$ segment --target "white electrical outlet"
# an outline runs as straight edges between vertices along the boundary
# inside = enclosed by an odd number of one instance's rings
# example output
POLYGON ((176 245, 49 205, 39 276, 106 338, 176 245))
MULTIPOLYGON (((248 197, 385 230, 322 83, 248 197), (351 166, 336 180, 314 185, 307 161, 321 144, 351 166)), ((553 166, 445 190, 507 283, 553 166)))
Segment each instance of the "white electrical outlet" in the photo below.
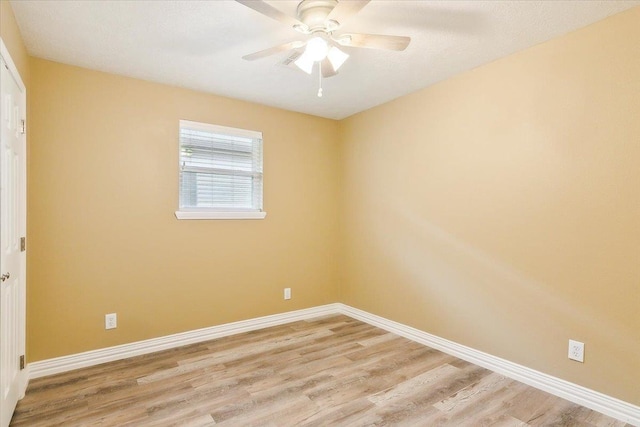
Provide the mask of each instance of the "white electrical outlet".
POLYGON ((117 314, 115 313, 105 314, 105 329, 113 329, 117 327, 117 314))
POLYGON ((568 358, 580 362, 584 362, 584 343, 572 340, 569 340, 568 358))
POLYGON ((284 291, 284 299, 287 300, 291 299, 291 288, 285 288, 284 291))

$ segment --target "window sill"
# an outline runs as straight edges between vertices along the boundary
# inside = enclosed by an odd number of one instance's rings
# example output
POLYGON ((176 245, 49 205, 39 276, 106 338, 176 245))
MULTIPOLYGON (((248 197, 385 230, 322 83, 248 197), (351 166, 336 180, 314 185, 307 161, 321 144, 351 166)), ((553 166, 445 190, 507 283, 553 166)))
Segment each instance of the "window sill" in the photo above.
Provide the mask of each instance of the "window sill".
POLYGON ((266 216, 266 212, 242 211, 231 211, 227 212, 221 211, 176 211, 175 214, 176 218, 180 220, 218 220, 241 219, 264 219, 266 216))

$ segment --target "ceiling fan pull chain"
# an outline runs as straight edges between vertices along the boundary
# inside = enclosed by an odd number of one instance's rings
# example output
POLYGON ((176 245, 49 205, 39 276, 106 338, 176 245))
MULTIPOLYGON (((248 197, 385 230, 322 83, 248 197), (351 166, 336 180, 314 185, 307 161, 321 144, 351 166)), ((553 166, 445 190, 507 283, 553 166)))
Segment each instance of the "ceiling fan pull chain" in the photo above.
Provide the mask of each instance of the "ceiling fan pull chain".
POLYGON ((322 63, 320 62, 318 62, 318 66, 319 84, 319 88, 317 96, 320 97, 324 96, 323 95, 322 82, 322 63))

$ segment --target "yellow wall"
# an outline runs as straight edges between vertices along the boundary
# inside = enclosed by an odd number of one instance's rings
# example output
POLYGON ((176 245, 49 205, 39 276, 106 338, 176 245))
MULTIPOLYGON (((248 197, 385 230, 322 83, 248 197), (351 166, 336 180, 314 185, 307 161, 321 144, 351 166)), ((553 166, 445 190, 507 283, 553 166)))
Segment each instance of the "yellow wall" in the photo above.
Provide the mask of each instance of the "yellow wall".
POLYGON ((343 185, 345 244, 343 302, 489 353, 640 405, 640 130, 640 8, 636 8, 586 28, 471 71, 431 87, 347 119, 341 123, 344 174, 343 185), (585 364, 567 360, 569 338, 586 342, 585 364))
POLYGON ((32 58, 29 191, 28 310, 28 357, 35 361, 234 321, 336 302, 337 295, 338 202, 339 143, 337 122, 215 96, 69 66, 32 58), (264 206, 268 216, 263 220, 178 221, 174 215, 178 202, 178 123, 180 118, 264 132, 264 206), (104 331, 104 314, 118 313, 118 329, 104 331), (292 287, 293 299, 283 301, 284 287, 292 287))
POLYGON ((29 70, 28 63, 29 59, 27 51, 23 43, 22 37, 18 28, 13 11, 8 0, 0 0, 0 35, 8 50, 20 74, 24 84, 28 87, 29 70))

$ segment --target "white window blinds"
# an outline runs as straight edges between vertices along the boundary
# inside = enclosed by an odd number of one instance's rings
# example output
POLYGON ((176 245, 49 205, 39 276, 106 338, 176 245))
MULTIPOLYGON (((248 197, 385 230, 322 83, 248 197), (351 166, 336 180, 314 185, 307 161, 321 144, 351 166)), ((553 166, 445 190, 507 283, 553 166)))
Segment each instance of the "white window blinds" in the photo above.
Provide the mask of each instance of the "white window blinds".
POLYGON ((263 208, 262 200, 263 188, 262 151, 262 136, 261 132, 226 127, 180 120, 180 195, 179 199, 180 211, 245 212, 261 212, 263 208))

